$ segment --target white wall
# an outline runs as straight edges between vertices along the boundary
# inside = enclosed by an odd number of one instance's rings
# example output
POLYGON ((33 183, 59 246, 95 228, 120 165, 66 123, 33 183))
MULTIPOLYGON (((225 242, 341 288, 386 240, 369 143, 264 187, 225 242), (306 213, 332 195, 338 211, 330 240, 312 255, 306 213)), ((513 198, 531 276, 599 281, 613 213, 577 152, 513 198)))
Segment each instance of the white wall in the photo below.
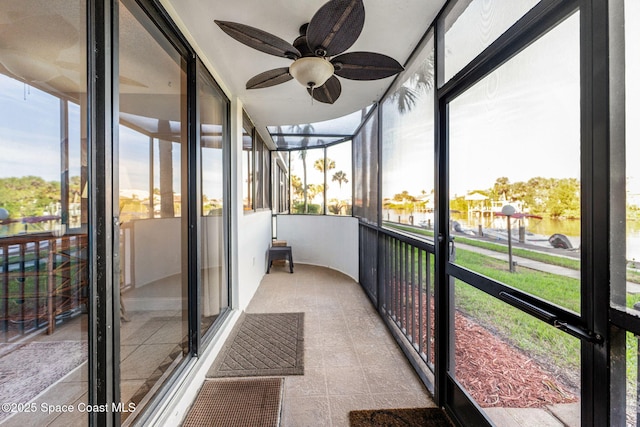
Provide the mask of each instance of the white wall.
POLYGON ((242 169, 242 115, 243 105, 239 99, 233 98, 231 104, 231 165, 231 203, 234 208, 231 216, 232 268, 232 292, 233 308, 242 310, 246 308, 257 289, 266 271, 266 254, 271 242, 271 211, 267 210, 245 213, 243 208, 242 191, 245 173, 242 169))
POLYGON ((294 262, 324 266, 337 270, 359 281, 358 245, 358 219, 351 217, 312 215, 278 215, 276 228, 278 240, 286 240, 288 245, 292 247, 294 262))
POLYGON ((238 255, 237 259, 238 265, 238 304, 237 308, 244 310, 250 301, 257 289, 266 271, 266 263, 267 251, 271 242, 271 211, 268 210, 245 214, 240 213, 238 235, 238 255))
POLYGON ((175 218, 151 219, 135 221, 132 224, 132 231, 130 235, 133 239, 134 269, 135 274, 134 281, 136 287, 140 287, 155 281, 180 274, 182 266, 181 253, 181 218, 175 218))

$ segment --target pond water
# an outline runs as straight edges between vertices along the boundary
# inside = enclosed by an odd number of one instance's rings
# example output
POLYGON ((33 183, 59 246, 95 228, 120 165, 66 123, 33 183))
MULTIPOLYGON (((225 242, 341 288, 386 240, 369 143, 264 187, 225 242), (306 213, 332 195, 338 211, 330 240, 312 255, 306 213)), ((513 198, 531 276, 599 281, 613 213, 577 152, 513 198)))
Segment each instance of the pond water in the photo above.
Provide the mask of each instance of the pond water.
MULTIPOLYGON (((548 237, 557 233, 567 236, 575 247, 580 246, 580 220, 564 220, 547 218, 539 219, 529 219, 523 220, 527 231, 544 237, 548 237)), ((503 218, 499 217, 489 218, 474 218, 469 222, 466 213, 451 213, 451 220, 459 222, 463 229, 471 229, 476 230, 481 222, 484 229, 496 228, 497 229, 505 229, 506 224, 503 218)), ((627 221, 626 228, 626 245, 627 261, 635 260, 640 261, 640 221, 627 221)), ((408 224, 410 223, 410 214, 406 212, 397 210, 384 210, 383 217, 386 220, 408 224)), ((434 220, 433 213, 421 212, 413 214, 413 224, 417 226, 422 222, 426 223, 433 224, 434 220)))

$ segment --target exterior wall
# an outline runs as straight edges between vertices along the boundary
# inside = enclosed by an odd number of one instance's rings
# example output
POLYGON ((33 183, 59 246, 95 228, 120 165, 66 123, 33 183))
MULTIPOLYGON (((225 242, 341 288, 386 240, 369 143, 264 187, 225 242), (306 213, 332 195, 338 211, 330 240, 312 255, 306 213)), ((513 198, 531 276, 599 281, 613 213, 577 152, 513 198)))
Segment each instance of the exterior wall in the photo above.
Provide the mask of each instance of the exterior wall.
POLYGON ((355 281, 359 281, 358 262, 358 220, 352 217, 301 215, 277 215, 277 239, 286 241, 292 248, 294 263, 298 262, 329 267, 352 277, 355 281))

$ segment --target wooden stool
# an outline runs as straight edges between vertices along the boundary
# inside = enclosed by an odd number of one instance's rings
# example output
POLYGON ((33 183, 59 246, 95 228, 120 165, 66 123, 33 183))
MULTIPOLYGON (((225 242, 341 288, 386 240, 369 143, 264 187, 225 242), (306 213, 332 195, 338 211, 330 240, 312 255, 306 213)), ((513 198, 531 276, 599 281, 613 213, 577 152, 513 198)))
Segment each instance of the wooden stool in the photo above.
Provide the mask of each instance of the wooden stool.
POLYGON ((290 246, 271 246, 268 251, 268 264, 266 273, 269 274, 271 266, 274 260, 288 260, 289 264, 290 273, 293 273, 293 266, 292 251, 290 246))

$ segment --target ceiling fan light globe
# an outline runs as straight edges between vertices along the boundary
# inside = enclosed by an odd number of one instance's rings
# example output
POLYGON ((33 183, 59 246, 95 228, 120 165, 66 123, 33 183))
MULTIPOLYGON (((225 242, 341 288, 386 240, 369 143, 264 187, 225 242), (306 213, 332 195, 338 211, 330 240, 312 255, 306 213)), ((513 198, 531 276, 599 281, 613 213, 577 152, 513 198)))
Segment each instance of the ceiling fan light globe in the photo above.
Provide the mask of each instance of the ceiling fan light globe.
POLYGON ((334 68, 332 64, 324 58, 314 57, 303 57, 293 62, 289 68, 289 73, 302 85, 306 87, 318 87, 323 85, 334 73, 334 68))

